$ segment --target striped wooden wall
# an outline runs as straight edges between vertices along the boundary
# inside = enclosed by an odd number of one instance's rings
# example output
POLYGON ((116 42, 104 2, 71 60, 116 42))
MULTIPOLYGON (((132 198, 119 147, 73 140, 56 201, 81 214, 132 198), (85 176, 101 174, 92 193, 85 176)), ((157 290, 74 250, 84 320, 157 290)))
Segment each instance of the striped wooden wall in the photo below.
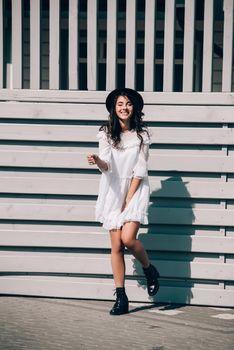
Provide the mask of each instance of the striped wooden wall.
MULTIPOLYGON (((100 175, 96 169, 88 165, 85 158, 87 153, 97 151, 96 132, 107 114, 103 105, 107 92, 43 91, 1 90, 0 101, 0 293, 61 297, 113 299, 113 284, 110 261, 110 246, 108 234, 94 220, 94 208, 100 175)), ((149 170, 151 189, 150 224, 140 228, 139 236, 161 274, 161 288, 154 301, 229 306, 234 306, 234 121, 234 93, 200 93, 143 93, 145 101, 145 118, 152 131, 152 143, 150 153, 149 170)), ((126 286, 130 300, 139 301, 153 301, 147 296, 141 269, 132 256, 126 252, 127 278, 126 286)))

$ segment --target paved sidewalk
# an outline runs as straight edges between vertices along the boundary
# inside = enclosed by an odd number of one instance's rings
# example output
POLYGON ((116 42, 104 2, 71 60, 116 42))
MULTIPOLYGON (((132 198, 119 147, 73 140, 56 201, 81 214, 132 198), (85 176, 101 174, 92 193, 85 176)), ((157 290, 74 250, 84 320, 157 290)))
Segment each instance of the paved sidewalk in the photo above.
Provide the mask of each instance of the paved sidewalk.
POLYGON ((127 315, 112 317, 108 313, 113 303, 102 301, 76 300, 23 297, 10 297, 0 296, 0 350, 16 350, 20 349, 35 350, 85 350, 94 349, 113 350, 117 349, 162 350, 169 350, 173 349, 180 350, 190 349, 203 350, 234 350, 234 309, 174 305, 130 304, 131 312, 127 315))

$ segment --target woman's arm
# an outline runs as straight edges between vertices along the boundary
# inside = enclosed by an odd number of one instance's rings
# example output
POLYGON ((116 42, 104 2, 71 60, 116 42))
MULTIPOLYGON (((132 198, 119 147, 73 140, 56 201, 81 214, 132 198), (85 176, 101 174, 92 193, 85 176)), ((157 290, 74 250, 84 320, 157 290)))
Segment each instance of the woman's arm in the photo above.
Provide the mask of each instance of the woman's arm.
POLYGON ((122 211, 125 209, 135 193, 139 187, 142 181, 142 178, 139 178, 133 177, 131 181, 129 189, 126 196, 125 200, 123 204, 122 211))

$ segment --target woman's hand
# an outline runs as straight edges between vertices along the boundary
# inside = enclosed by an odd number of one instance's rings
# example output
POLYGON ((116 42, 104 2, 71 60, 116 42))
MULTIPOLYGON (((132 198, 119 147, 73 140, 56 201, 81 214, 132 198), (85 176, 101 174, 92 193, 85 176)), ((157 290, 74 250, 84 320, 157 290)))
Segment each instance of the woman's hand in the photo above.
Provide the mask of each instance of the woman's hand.
POLYGON ((94 154, 89 154, 87 157, 88 162, 90 165, 94 165, 97 164, 97 163, 99 159, 98 155, 94 154))
POLYGON ((99 168, 102 171, 106 171, 108 170, 108 166, 106 162, 100 159, 98 155, 94 154, 89 154, 87 157, 88 162, 90 165, 94 165, 96 164, 99 168))
POLYGON ((131 199, 132 198, 126 198, 124 201, 123 206, 122 204, 121 212, 125 210, 125 209, 128 205, 131 199))

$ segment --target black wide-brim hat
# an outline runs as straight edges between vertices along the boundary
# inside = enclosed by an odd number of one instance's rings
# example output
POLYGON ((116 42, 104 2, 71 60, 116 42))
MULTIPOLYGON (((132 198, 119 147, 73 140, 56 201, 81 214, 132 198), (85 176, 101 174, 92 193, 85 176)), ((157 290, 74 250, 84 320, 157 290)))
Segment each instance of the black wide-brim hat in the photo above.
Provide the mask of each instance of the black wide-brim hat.
POLYGON ((142 111, 144 104, 144 102, 142 96, 135 90, 128 88, 119 88, 121 89, 116 89, 109 93, 109 94, 106 99, 106 107, 108 111, 109 112, 110 112, 115 103, 117 97, 120 96, 127 96, 133 104, 136 109, 140 111, 142 111))

